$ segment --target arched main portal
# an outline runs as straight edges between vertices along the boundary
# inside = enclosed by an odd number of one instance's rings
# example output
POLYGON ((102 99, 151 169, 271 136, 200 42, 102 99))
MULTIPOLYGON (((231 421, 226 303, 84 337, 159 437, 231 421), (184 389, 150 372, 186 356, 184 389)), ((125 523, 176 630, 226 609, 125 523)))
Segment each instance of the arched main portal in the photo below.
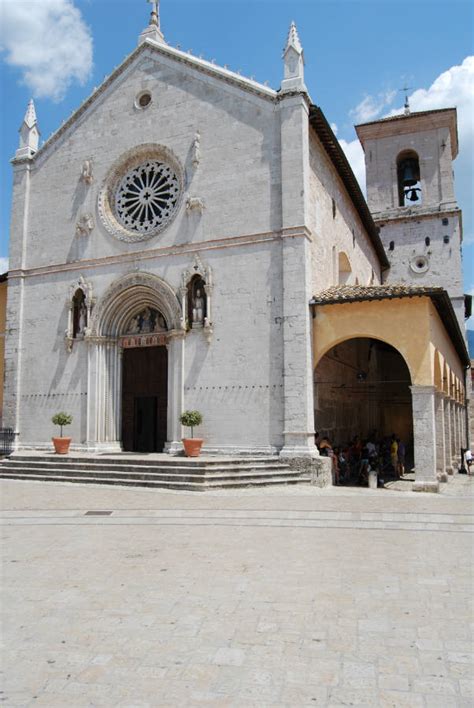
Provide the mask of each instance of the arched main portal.
POLYGON ((344 447, 357 435, 362 441, 375 436, 379 441, 390 438, 394 434, 404 442, 410 461, 413 453, 413 432, 411 382, 410 372, 401 354, 393 347, 383 341, 371 338, 355 338, 344 340, 327 351, 316 364, 314 375, 315 395, 315 428, 321 436, 328 436, 333 446, 344 447))
POLYGON ((158 276, 145 273, 132 273, 113 283, 95 308, 88 337, 89 349, 88 443, 92 448, 149 452, 173 448, 180 436, 179 417, 182 407, 184 334, 181 307, 171 287, 158 276))

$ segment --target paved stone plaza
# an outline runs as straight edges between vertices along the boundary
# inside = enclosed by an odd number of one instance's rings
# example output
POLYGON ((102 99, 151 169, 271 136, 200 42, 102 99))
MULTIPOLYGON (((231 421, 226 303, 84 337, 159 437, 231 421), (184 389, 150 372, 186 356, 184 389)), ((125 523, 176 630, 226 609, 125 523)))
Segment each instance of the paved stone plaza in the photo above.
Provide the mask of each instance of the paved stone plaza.
POLYGON ((3 636, 8 649, 3 654, 4 679, 0 698, 5 706, 181 706, 409 706, 429 708, 472 707, 472 523, 474 478, 457 476, 437 496, 385 490, 286 488, 197 494, 15 481, 3 481, 3 636))

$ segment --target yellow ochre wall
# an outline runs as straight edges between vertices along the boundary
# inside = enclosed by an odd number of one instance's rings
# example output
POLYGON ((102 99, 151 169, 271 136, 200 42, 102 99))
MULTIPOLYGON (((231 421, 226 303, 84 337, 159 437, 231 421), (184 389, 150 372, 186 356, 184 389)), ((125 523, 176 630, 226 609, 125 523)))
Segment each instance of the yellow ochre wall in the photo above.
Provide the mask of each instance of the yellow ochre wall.
POLYGON ((435 363, 435 352, 439 351, 443 361, 456 378, 459 386, 463 380, 463 369, 455 349, 432 302, 429 297, 390 299, 316 306, 313 330, 314 367, 332 347, 345 340, 358 337, 379 339, 394 347, 403 357, 408 367, 413 385, 434 385, 435 363))

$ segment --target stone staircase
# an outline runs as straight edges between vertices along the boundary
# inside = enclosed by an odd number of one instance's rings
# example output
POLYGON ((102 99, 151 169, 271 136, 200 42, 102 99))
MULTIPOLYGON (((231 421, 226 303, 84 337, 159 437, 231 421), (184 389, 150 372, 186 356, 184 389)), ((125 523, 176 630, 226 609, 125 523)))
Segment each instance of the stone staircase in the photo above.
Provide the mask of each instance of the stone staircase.
POLYGON ((16 453, 0 462, 0 478, 12 479, 142 487, 192 491, 203 491, 211 489, 221 489, 310 483, 310 478, 282 463, 275 457, 221 457, 191 458, 162 455, 98 455, 74 454, 66 455, 16 453))

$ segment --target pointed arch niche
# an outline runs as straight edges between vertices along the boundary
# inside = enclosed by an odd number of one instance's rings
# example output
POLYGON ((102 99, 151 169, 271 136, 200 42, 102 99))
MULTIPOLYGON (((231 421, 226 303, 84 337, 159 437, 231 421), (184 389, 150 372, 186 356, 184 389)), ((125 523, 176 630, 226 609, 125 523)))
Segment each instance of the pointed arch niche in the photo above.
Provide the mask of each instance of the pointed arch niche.
POLYGON ((164 279, 149 273, 131 273, 113 282, 95 307, 86 337, 88 344, 88 400, 87 443, 89 450, 118 451, 122 449, 122 397, 123 353, 126 348, 166 346, 168 363, 167 374, 167 427, 165 451, 174 452, 181 448, 181 429, 179 418, 182 411, 184 394, 183 381, 185 331, 182 325, 182 308, 171 286, 164 279))
POLYGON ((92 309, 94 304, 93 292, 92 285, 81 276, 81 277, 70 286, 67 302, 68 312, 68 323, 65 335, 66 348, 71 353, 74 341, 81 340, 86 336, 91 318, 92 309))
POLYGON ((182 273, 182 281, 180 290, 182 302, 182 325, 187 331, 201 329, 204 331, 207 341, 211 341, 213 331, 211 314, 213 286, 212 273, 211 268, 203 264, 199 256, 195 254, 193 265, 182 273))

